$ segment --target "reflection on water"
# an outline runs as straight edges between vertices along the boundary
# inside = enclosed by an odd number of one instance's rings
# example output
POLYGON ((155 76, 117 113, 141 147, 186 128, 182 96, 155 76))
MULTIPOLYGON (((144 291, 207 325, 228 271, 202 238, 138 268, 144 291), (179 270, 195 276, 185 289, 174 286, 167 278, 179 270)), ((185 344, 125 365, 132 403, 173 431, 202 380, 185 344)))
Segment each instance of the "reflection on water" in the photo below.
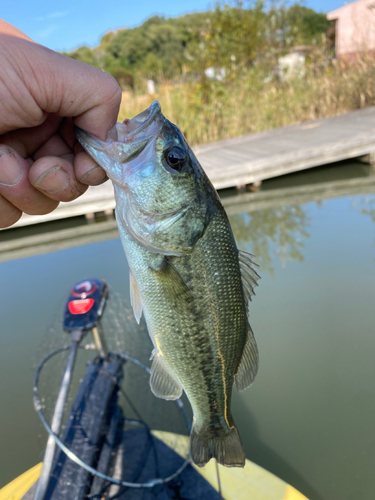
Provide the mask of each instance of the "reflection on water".
POLYGON ((369 216, 372 220, 374 223, 375 221, 375 196, 370 196, 365 199, 359 200, 361 201, 360 206, 360 212, 365 215, 369 216))
MULTIPOLYGON (((230 222, 239 248, 254 254, 258 265, 274 277, 274 269, 272 264, 277 257, 284 268, 289 260, 304 261, 305 240, 310 237, 309 231, 310 219, 304 206, 286 206, 242 213, 230 216, 230 222)), ((375 224, 375 196, 357 197, 351 200, 353 207, 360 213, 370 217, 375 224)), ((315 205, 319 210, 324 210, 324 202, 318 200, 315 205)))
MULTIPOLYGON (((250 319, 260 350, 260 370, 253 387, 242 393, 234 393, 233 411, 248 457, 299 489, 312 500, 371 499, 375 488, 373 466, 375 459, 375 439, 373 431, 373 417, 375 413, 375 343, 374 328, 375 266, 374 262, 375 178, 367 166, 347 163, 266 181, 259 192, 238 194, 230 190, 221 194, 240 248, 255 254, 261 269, 262 280, 250 308, 250 319)), ((147 364, 151 346, 144 324, 135 325, 130 306, 128 268, 113 220, 88 226, 76 223, 73 228, 65 221, 63 228, 56 223, 40 235, 20 230, 7 232, 6 241, 0 239, 0 314, 1 318, 0 361, 0 487, 42 459, 45 435, 32 408, 32 380, 35 363, 55 347, 65 344, 67 339, 60 329, 60 319, 69 288, 77 281, 89 277, 99 277, 108 281, 112 294, 104 319, 104 328, 108 335, 110 347, 126 349, 147 364)), ((55 390, 53 374, 42 388, 50 396, 55 390)), ((138 391, 132 376, 126 380, 136 399, 138 391)), ((164 414, 170 408, 159 411, 158 426, 165 425, 164 414)))
POLYGON ((304 239, 308 238, 309 234, 307 230, 309 225, 309 219, 303 207, 295 206, 283 206, 283 207, 257 211, 249 213, 234 215, 230 217, 230 222, 239 248, 245 250, 254 254, 256 261, 263 271, 268 271, 272 276, 274 275, 273 262, 275 257, 279 258, 284 267, 288 260, 296 260, 303 263, 304 257, 303 258, 304 239))

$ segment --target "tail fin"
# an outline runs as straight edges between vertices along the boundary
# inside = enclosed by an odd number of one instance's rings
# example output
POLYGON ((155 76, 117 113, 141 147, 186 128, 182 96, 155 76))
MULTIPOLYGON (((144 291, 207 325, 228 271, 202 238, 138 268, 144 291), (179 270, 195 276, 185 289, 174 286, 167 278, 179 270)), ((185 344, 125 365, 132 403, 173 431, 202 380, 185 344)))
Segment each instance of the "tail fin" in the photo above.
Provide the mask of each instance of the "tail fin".
POLYGON ((196 432, 195 425, 193 425, 191 436, 191 453, 193 462, 199 467, 203 467, 211 458, 215 458, 217 462, 227 467, 244 467, 245 463, 245 454, 243 446, 237 430, 235 426, 227 432, 224 428, 216 430, 203 429, 196 432))

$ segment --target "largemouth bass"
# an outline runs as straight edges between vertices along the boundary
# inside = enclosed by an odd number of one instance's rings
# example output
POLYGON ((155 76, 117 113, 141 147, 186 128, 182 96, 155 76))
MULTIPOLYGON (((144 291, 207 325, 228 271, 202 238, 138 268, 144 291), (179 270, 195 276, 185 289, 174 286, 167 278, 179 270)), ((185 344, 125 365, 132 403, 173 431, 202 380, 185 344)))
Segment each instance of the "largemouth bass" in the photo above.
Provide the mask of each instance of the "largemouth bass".
POLYGON ((191 452, 194 463, 202 467, 213 457, 222 465, 244 467, 245 453, 231 413, 231 398, 233 382, 240 391, 248 387, 254 379, 258 368, 258 350, 247 316, 248 304, 259 276, 254 270, 250 255, 238 250, 225 212, 217 194, 179 129, 163 116, 158 102, 154 102, 149 108, 132 119, 119 123, 110 133, 107 141, 102 141, 77 128, 77 137, 85 149, 104 169, 114 185, 116 200, 116 216, 123 245, 130 269, 131 302, 138 323, 143 311, 154 347, 150 381, 152 392, 159 397, 171 400, 179 398, 184 390, 192 406, 194 418, 191 434, 191 452))

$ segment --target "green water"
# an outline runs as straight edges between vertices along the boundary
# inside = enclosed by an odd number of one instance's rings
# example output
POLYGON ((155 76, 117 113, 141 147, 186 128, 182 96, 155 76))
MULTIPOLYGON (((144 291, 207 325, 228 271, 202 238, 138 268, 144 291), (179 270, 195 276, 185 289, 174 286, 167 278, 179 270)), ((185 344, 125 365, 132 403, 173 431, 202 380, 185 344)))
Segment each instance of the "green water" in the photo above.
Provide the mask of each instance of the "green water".
MULTIPOLYGON (((265 182, 260 193, 222 193, 239 247, 256 255, 262 279, 250 309, 250 320, 257 339, 261 358, 260 371, 253 386, 242 394, 234 392, 233 413, 246 449, 247 457, 290 483, 312 500, 373 499, 375 489, 375 436, 374 425, 375 403, 375 188, 370 169, 359 164, 344 164, 265 182)), ((138 331, 133 322, 128 301, 128 269, 119 239, 114 239, 0 263, 0 311, 1 323, 0 346, 0 487, 42 459, 46 435, 32 409, 32 380, 36 363, 52 349, 66 343, 67 338, 59 330, 60 319, 68 291, 75 282, 90 276, 105 278, 118 300, 123 301, 119 324, 129 322, 128 351, 146 361, 151 347, 144 326, 138 331)), ((123 346, 120 327, 111 341, 123 346)), ((24 233, 20 230, 7 234, 6 239, 21 238, 24 233)))

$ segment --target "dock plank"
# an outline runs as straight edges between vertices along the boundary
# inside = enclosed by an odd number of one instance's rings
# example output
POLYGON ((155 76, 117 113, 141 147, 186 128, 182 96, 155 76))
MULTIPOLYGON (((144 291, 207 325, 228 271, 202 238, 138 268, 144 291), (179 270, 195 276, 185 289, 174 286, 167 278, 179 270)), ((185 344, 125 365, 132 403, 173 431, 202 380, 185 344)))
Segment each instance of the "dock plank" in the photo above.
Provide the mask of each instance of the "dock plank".
MULTIPOLYGON (((375 148, 375 107, 370 107, 333 117, 305 122, 300 124, 249 135, 196 147, 194 151, 216 189, 235 187, 342 160, 370 155, 374 156, 375 148)), ((21 226, 112 209, 115 207, 112 184, 106 182, 103 186, 90 187, 86 193, 73 202, 63 203, 51 214, 40 216, 29 216, 24 214, 14 226, 21 226)))
POLYGON ((195 151, 199 160, 216 188, 221 189, 250 183, 346 159, 359 157, 370 153, 375 150, 375 106, 332 117, 313 121, 260 133, 240 137, 198 147, 195 151))

